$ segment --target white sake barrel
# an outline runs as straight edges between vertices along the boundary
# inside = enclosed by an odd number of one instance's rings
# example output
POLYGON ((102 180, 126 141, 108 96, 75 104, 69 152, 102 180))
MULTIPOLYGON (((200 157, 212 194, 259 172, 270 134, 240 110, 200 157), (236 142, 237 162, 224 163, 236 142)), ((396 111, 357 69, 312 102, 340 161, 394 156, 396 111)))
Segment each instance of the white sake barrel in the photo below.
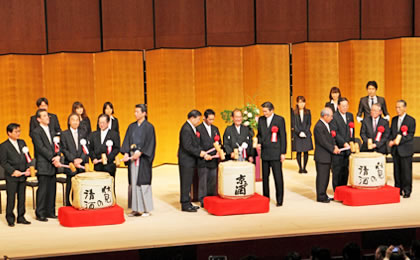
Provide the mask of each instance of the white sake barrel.
POLYGON ((70 201, 73 207, 80 209, 97 209, 109 207, 115 205, 115 201, 114 186, 113 177, 106 172, 87 172, 78 174, 72 178, 72 184, 70 197, 70 201), (71 198, 71 194, 73 194, 73 199, 71 198))
POLYGON ((374 189, 382 187, 386 184, 386 160, 385 155, 375 152, 363 152, 350 155, 349 182, 352 187, 364 189, 374 189))
POLYGON ((248 198, 254 195, 255 191, 255 165, 251 163, 247 162, 233 161, 227 161, 219 164, 218 181, 218 193, 222 198, 235 199, 241 199, 248 198))

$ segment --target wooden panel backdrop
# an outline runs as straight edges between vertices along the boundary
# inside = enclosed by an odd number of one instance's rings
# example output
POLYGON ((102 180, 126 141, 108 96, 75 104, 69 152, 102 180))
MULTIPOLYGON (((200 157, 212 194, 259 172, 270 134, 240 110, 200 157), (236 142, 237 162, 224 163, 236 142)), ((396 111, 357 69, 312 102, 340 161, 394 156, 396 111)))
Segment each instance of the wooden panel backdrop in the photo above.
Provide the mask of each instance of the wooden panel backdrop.
POLYGON ((1 107, 2 115, 0 119, 0 140, 6 139, 7 135, 5 130, 8 123, 15 122, 21 124, 22 136, 32 151, 32 142, 29 136, 29 119, 36 111, 36 100, 43 95, 49 99, 49 111, 57 114, 62 130, 67 129, 67 118, 71 111, 71 106, 73 102, 78 100, 84 104, 92 123, 92 129, 96 129, 96 118, 102 111, 102 106, 105 101, 110 101, 114 104, 116 115, 120 122, 120 131, 123 136, 129 123, 135 120, 133 113, 135 103, 144 103, 143 72, 143 57, 142 52, 108 52, 99 54, 64 53, 48 55, 12 55, 0 56, 0 90, 2 94, 1 107))
POLYGON ((167 49, 148 51, 146 57, 147 62, 148 100, 150 121, 156 125, 158 142, 156 163, 177 163, 176 155, 179 142, 179 131, 181 126, 187 118, 187 114, 191 109, 196 108, 203 112, 206 108, 213 108, 217 114, 215 123, 223 134, 226 124, 221 118, 220 112, 226 109, 242 108, 246 102, 256 103, 259 107, 263 101, 271 100, 276 107, 276 112, 285 117, 288 124, 290 122, 289 87, 289 54, 287 45, 276 46, 264 45, 265 46, 237 47, 211 47, 193 50, 167 50, 167 49))

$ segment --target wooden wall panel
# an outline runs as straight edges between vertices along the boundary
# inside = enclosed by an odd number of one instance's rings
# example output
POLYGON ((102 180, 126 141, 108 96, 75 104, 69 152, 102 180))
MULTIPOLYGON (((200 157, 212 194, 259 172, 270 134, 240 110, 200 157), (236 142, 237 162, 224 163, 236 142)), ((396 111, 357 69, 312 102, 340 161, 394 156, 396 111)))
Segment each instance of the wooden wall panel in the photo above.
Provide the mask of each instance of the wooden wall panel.
POLYGON ((243 58, 242 47, 210 47, 208 48, 198 49, 194 51, 195 77, 195 100, 196 106, 202 113, 208 108, 212 108, 216 113, 215 125, 219 127, 222 135, 227 125, 223 120, 220 113, 225 109, 232 110, 236 108, 242 108, 244 105, 243 76, 243 58))
POLYGON ((69 1, 55 0, 47 0, 47 16, 48 38, 48 53, 66 51, 90 52, 101 51, 100 17, 99 6, 99 0, 73 0, 69 1))
POLYGON ((362 39, 382 39, 413 35, 413 0, 402 0, 398 1, 388 0, 371 0, 367 1, 361 1, 362 5, 361 7, 362 27, 362 39))
POLYGON ((310 0, 308 5, 309 13, 309 41, 339 41, 351 39, 360 39, 360 0, 337 1, 335 0, 310 0))
POLYGON ((46 41, 44 11, 44 0, 14 0, 12 1, 1 1, 0 10, 0 16, 2 20, 0 24, 0 34, 2 38, 0 42, 0 54, 7 53, 46 53, 46 41))
POLYGON ((233 46, 255 44, 254 5, 254 0, 206 0, 207 22, 207 43, 209 46, 216 45, 233 46))
POLYGON ((92 112, 95 106, 93 97, 94 95, 94 81, 93 58, 93 54, 60 53, 44 56, 44 71, 45 95, 49 101, 49 110, 53 113, 57 114, 62 130, 68 129, 67 120, 70 113, 71 113, 72 105, 75 101, 80 101, 85 106, 88 116, 92 117, 94 115, 88 112, 92 112))
MULTIPOLYGON (((420 59, 420 39, 416 38, 405 38, 401 40, 401 57, 402 79, 401 98, 407 101, 407 113, 414 117, 417 121, 416 136, 420 135, 420 128, 418 123, 420 120, 420 109, 418 105, 420 102, 420 90, 418 86, 418 82, 420 82, 420 73, 419 75, 420 67, 419 61, 420 59)), ((388 105, 391 115, 396 115, 395 108, 395 103, 391 103, 388 105)), ((398 88, 398 86, 389 86, 391 88, 398 88)), ((393 64, 387 64, 387 66, 393 66, 393 64)))
POLYGON ((156 47, 177 47, 184 48, 201 47, 205 45, 205 34, 204 11, 204 1, 190 0, 155 0, 155 19, 156 47))
POLYGON ((194 77, 194 50, 176 50, 160 49, 146 52, 147 65, 148 99, 149 121, 155 126, 157 138, 157 146, 155 164, 168 163, 178 163, 177 156, 177 151, 179 143, 179 131, 187 119, 187 113, 196 107, 195 100, 194 77))
POLYGON ((403 86, 402 54, 402 46, 403 44, 401 39, 394 39, 390 40, 386 40, 385 43, 385 94, 388 111, 392 118, 392 116, 396 115, 395 107, 396 101, 402 98, 407 98, 402 96, 403 86))
POLYGON ((285 43, 302 42, 307 40, 307 0, 258 0, 256 3, 256 25, 257 43, 285 43))
POLYGON ((291 121, 290 116, 290 84, 289 49, 289 45, 258 45, 254 46, 244 47, 244 81, 244 94, 245 102, 255 103, 261 109, 261 104, 266 101, 272 102, 275 108, 275 112, 285 118, 288 144, 287 143, 288 158, 291 154, 291 138, 290 125, 291 121))
POLYGON ((153 24, 153 0, 102 0, 103 39, 103 44, 104 50, 117 49, 150 49, 154 47, 154 40, 153 35, 154 31, 153 24))

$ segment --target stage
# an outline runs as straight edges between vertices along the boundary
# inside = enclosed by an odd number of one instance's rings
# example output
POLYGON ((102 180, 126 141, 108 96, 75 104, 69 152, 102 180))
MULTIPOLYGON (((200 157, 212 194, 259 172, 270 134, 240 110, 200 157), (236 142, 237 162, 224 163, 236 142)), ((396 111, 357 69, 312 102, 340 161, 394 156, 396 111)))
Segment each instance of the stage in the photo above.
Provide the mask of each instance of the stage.
MULTIPOLYGON (((219 217, 208 214, 206 210, 200 209, 198 213, 189 213, 180 211, 179 196, 179 177, 177 165, 165 165, 154 168, 153 175, 153 192, 155 209, 150 217, 126 217, 126 222, 120 225, 76 228, 61 227, 58 221, 49 219, 47 223, 36 221, 32 207, 32 194, 30 188, 27 188, 27 219, 33 223, 29 226, 17 225, 13 228, 8 227, 5 217, 6 193, 2 193, 3 213, 0 217, 0 255, 15 259, 22 258, 35 258, 104 252, 134 250, 139 249, 250 240, 332 234, 391 229, 415 228, 420 227, 420 164, 413 164, 413 192, 410 199, 401 199, 401 203, 370 206, 352 207, 333 201, 329 204, 317 203, 315 199, 315 167, 312 156, 309 158, 308 174, 298 174, 296 160, 287 160, 283 166, 285 187, 284 203, 282 207, 275 207, 274 194, 274 180, 270 182, 272 198, 270 204, 270 212, 266 214, 243 215, 219 217)), ((127 204, 127 169, 117 169, 116 186, 118 204, 128 213, 127 204)), ((388 184, 393 185, 392 164, 387 163, 388 184)), ((61 185, 57 185, 57 210, 62 204, 61 185)), ((256 186, 257 193, 262 193, 262 185, 259 181, 256 186)), ((330 181, 329 196, 333 195, 330 181)))

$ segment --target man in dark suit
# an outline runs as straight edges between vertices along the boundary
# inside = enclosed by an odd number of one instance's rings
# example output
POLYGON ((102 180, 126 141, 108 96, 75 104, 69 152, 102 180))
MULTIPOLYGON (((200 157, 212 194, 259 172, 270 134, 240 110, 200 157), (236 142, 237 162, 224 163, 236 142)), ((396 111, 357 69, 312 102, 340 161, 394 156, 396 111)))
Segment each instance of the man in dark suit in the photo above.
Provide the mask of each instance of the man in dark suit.
POLYGON ((95 131, 90 135, 89 154, 91 158, 94 165, 94 170, 99 171, 108 172, 114 179, 114 190, 115 188, 115 180, 116 166, 114 162, 116 157, 120 151, 120 139, 119 134, 115 131, 108 128, 110 119, 109 115, 105 114, 101 114, 98 118, 98 122, 100 130, 95 131), (106 154, 105 155, 107 162, 105 165, 103 161, 102 154, 106 154))
MULTIPOLYGON (((350 124, 354 124, 354 119, 352 114, 348 112, 349 106, 347 98, 340 98, 338 102, 338 110, 333 115, 333 119, 330 124, 331 130, 334 130, 336 133, 335 141, 335 145, 340 148, 350 148, 350 142, 353 141, 354 143, 354 126, 353 128, 353 132, 349 125, 350 124)), ((349 172, 349 157, 351 153, 350 150, 347 150, 332 156, 332 181, 334 192, 338 185, 339 186, 347 185, 349 172)))
POLYGON ((200 208, 192 205, 190 195, 194 172, 197 166, 197 162, 199 158, 203 158, 206 160, 210 160, 211 156, 207 154, 200 146, 200 138, 201 134, 196 129, 200 122, 201 114, 198 110, 193 110, 188 113, 188 120, 183 125, 180 132, 180 137, 178 153, 178 161, 180 177, 180 199, 182 211, 191 212, 196 212, 200 208))
MULTIPOLYGON (((61 130, 60 125, 58 119, 56 115, 51 113, 48 113, 50 120, 49 127, 54 130, 54 132, 58 135, 60 134, 61 130)), ((35 128, 39 127, 40 123, 38 122, 36 114, 30 118, 30 129, 29 134, 32 138, 32 133, 35 128)), ((43 109, 48 110, 48 102, 47 98, 43 97, 40 97, 36 102, 38 109, 43 109)))
POLYGON ((45 222, 49 218, 57 218, 55 211, 56 193, 56 170, 60 165, 60 157, 55 149, 53 142, 53 138, 57 135, 53 128, 49 127, 50 119, 48 112, 44 109, 39 109, 36 114, 40 126, 35 128, 32 133, 32 140, 35 152, 37 174, 39 185, 37 192, 36 201, 37 199, 36 216, 37 220, 45 222))
MULTIPOLYGON (((213 196, 217 194, 216 190, 217 174, 217 170, 219 159, 215 158, 207 161, 202 158, 198 158, 198 174, 199 180, 198 195, 202 208, 203 206, 203 201, 204 197, 209 196, 213 196)), ((215 112, 211 109, 207 109, 204 113, 204 119, 202 123, 198 126, 196 130, 200 133, 200 146, 204 151, 208 151, 214 147, 214 142, 217 141, 221 144, 219 129, 213 125, 215 118, 215 112)), ((216 150, 208 154, 211 155, 216 155, 216 150)))
POLYGON ((85 171, 81 168, 82 164, 88 162, 88 157, 83 151, 82 145, 80 143, 81 138, 86 140, 86 134, 83 129, 79 129, 80 121, 80 117, 75 113, 73 113, 69 116, 68 121, 69 129, 62 132, 61 137, 61 150, 64 155, 64 162, 67 166, 70 162, 74 164, 76 168, 76 172, 73 172, 69 169, 64 169, 67 175, 66 182, 66 205, 71 206, 69 196, 72 184, 71 179, 78 173, 84 172, 85 171))
POLYGON ((278 115, 274 114, 274 105, 270 102, 266 102, 262 104, 262 109, 264 116, 259 118, 258 123, 258 149, 262 149, 261 150, 263 181, 263 196, 270 198, 269 182, 270 168, 272 169, 274 177, 276 190, 276 198, 277 206, 282 206, 283 202, 284 189, 282 169, 282 164, 285 159, 287 144, 285 124, 284 118, 278 115))
POLYGON ((340 154, 339 148, 335 145, 335 141, 333 135, 332 137, 331 130, 329 124, 333 118, 333 114, 331 109, 326 107, 321 112, 321 118, 316 124, 314 128, 315 150, 314 158, 316 165, 316 170, 317 174, 316 179, 316 185, 317 201, 324 203, 329 203, 332 199, 328 197, 326 192, 328 185, 332 159, 332 154, 340 154))
POLYGON ((386 103, 384 98, 376 95, 376 94, 378 87, 376 81, 369 81, 366 86, 367 92, 368 92, 368 96, 363 97, 360 99, 358 111, 357 116, 357 120, 360 122, 365 118, 369 116, 370 115, 370 111, 373 104, 379 104, 383 112, 384 116, 385 119, 389 121, 390 117, 388 112, 387 110, 386 103), (363 114, 363 119, 362 117, 363 114))
POLYGON ((387 152, 386 142, 388 141, 390 133, 389 122, 380 116, 382 112, 380 104, 373 104, 371 110, 370 115, 363 120, 360 135, 363 141, 362 147, 360 151, 371 152, 375 151, 384 154, 388 153, 387 152), (372 145, 369 150, 369 139, 373 140, 372 141, 372 145), (381 134, 381 129, 384 130, 381 134))
POLYGON ((233 124, 226 128, 223 137, 223 142, 225 151, 227 155, 227 159, 234 159, 234 149, 239 148, 238 146, 246 147, 244 155, 246 152, 246 158, 249 162, 253 162, 253 154, 252 139, 254 134, 251 128, 242 124, 243 117, 242 116, 242 112, 238 109, 232 110, 232 118, 233 124))
POLYGON ((30 175, 29 167, 29 163, 25 157, 24 151, 21 149, 27 146, 26 145, 25 140, 19 139, 21 131, 19 124, 12 123, 7 126, 8 139, 0 145, 0 165, 4 168, 6 180, 7 203, 6 210, 6 218, 7 222, 10 227, 14 227, 15 217, 13 211, 15 204, 15 198, 17 194, 18 201, 17 212, 18 212, 17 221, 18 224, 32 224, 25 219, 25 201, 26 177, 30 175))
POLYGON ((391 151, 393 158, 395 187, 400 188, 400 193, 405 198, 409 198, 412 191, 412 169, 413 147, 414 143, 413 139, 415 134, 416 122, 414 118, 406 114, 406 101, 400 99, 396 104, 396 108, 397 116, 393 117, 391 127, 391 140, 388 145, 392 147, 391 151), (396 135, 401 135, 401 139, 399 143, 395 142, 396 135))

